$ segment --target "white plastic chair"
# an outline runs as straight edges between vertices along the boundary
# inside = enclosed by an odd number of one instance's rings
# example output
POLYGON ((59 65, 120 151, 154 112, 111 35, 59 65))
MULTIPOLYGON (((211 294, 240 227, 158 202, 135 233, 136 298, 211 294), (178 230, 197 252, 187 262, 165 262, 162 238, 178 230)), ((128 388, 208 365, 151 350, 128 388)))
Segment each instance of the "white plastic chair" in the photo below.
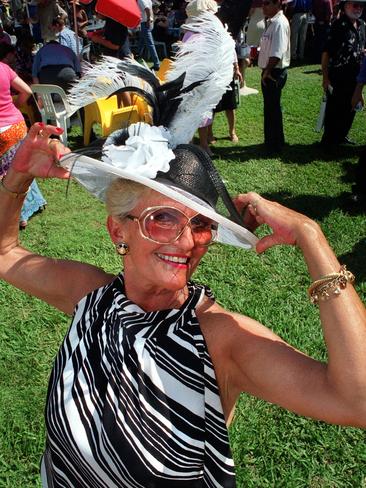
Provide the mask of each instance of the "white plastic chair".
MULTIPOLYGON (((70 126, 70 119, 76 110, 72 110, 67 100, 65 91, 60 87, 56 85, 46 84, 33 84, 31 87, 33 94, 38 96, 41 100, 41 105, 39 108, 42 118, 42 122, 46 123, 49 121, 59 127, 63 128, 64 132, 60 137, 63 144, 67 145, 67 130, 70 126), (54 101, 53 95, 58 95, 57 99, 61 101, 54 101)), ((79 112, 77 112, 80 125, 82 124, 79 112)))

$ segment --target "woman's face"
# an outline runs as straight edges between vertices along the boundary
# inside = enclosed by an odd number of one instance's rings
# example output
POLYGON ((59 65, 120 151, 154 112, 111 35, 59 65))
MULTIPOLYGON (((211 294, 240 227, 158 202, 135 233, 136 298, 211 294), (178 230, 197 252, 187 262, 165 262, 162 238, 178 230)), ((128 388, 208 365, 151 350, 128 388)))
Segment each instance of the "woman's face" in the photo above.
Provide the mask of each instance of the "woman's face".
MULTIPOLYGON (((146 239, 140 233, 138 221, 126 218, 116 224, 119 228, 120 236, 111 233, 112 240, 116 243, 123 241, 129 245, 129 252, 124 259, 124 269, 126 277, 144 285, 174 291, 184 288, 203 256, 207 251, 207 247, 198 245, 194 241, 191 229, 188 224, 181 235, 175 242, 164 244, 159 244, 146 239)), ((151 191, 147 196, 143 198, 130 213, 131 216, 140 217, 141 213, 148 207, 163 206, 173 207, 181 211, 189 218, 196 216, 196 212, 158 193, 151 191)))

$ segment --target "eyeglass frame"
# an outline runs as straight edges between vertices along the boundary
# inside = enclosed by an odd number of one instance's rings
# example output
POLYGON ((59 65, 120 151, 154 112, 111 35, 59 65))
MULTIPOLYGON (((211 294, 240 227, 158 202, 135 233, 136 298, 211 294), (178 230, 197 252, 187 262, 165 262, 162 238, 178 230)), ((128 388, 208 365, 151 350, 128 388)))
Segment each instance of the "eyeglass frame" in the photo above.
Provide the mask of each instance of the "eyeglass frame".
MULTIPOLYGON (((190 218, 181 210, 175 207, 166 205, 157 206, 149 207, 145 208, 141 213, 139 217, 134 216, 129 214, 124 217, 129 219, 129 220, 137 222, 141 236, 145 239, 151 242, 158 244, 171 244, 177 241, 181 237, 188 225, 189 225, 193 239, 195 242, 194 236, 195 232, 192 230, 191 221, 198 215, 202 215, 199 213, 195 214, 190 218), (169 242, 160 242, 153 239, 145 235, 142 228, 141 218, 143 223, 151 212, 160 209, 172 209, 180 213, 187 219, 187 223, 185 224, 183 228, 175 238, 175 239, 169 242)), ((205 244, 197 244, 203 247, 207 247, 215 243, 215 241, 217 234, 217 227, 216 229, 216 233, 213 239, 209 243, 205 244)))

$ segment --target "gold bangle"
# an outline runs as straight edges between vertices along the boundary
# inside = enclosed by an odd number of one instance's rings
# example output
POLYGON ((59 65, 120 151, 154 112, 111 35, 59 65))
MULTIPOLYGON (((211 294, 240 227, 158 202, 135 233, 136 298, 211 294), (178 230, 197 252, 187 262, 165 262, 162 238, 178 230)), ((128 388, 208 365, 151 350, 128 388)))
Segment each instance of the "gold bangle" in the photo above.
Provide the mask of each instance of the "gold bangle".
POLYGON ((0 189, 1 189, 11 196, 16 199, 21 197, 25 197, 27 194, 29 190, 29 189, 25 192, 15 192, 6 187, 4 183, 4 178, 0 179, 0 189))
POLYGON ((320 301, 324 301, 329 299, 329 298, 338 296, 345 287, 346 289, 347 283, 353 283, 355 280, 355 276, 351 272, 347 270, 345 265, 342 265, 338 273, 331 273, 322 277, 311 284, 308 290, 309 297, 312 304, 317 305, 320 301))

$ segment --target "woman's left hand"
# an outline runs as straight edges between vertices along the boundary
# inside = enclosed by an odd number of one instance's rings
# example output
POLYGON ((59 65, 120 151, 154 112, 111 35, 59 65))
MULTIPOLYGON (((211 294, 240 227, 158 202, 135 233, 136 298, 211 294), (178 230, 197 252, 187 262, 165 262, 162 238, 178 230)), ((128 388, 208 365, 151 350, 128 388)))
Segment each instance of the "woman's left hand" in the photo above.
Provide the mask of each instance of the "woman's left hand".
POLYGON ((281 205, 278 203, 267 200, 254 192, 250 192, 246 194, 240 194, 234 199, 234 203, 243 217, 243 224, 249 229, 254 231, 259 225, 266 224, 272 229, 272 233, 260 239, 256 246, 257 253, 262 253, 267 249, 276 245, 284 244, 291 245, 299 245, 301 248, 301 238, 308 232, 310 228, 314 229, 318 228, 317 224, 306 216, 281 205))

